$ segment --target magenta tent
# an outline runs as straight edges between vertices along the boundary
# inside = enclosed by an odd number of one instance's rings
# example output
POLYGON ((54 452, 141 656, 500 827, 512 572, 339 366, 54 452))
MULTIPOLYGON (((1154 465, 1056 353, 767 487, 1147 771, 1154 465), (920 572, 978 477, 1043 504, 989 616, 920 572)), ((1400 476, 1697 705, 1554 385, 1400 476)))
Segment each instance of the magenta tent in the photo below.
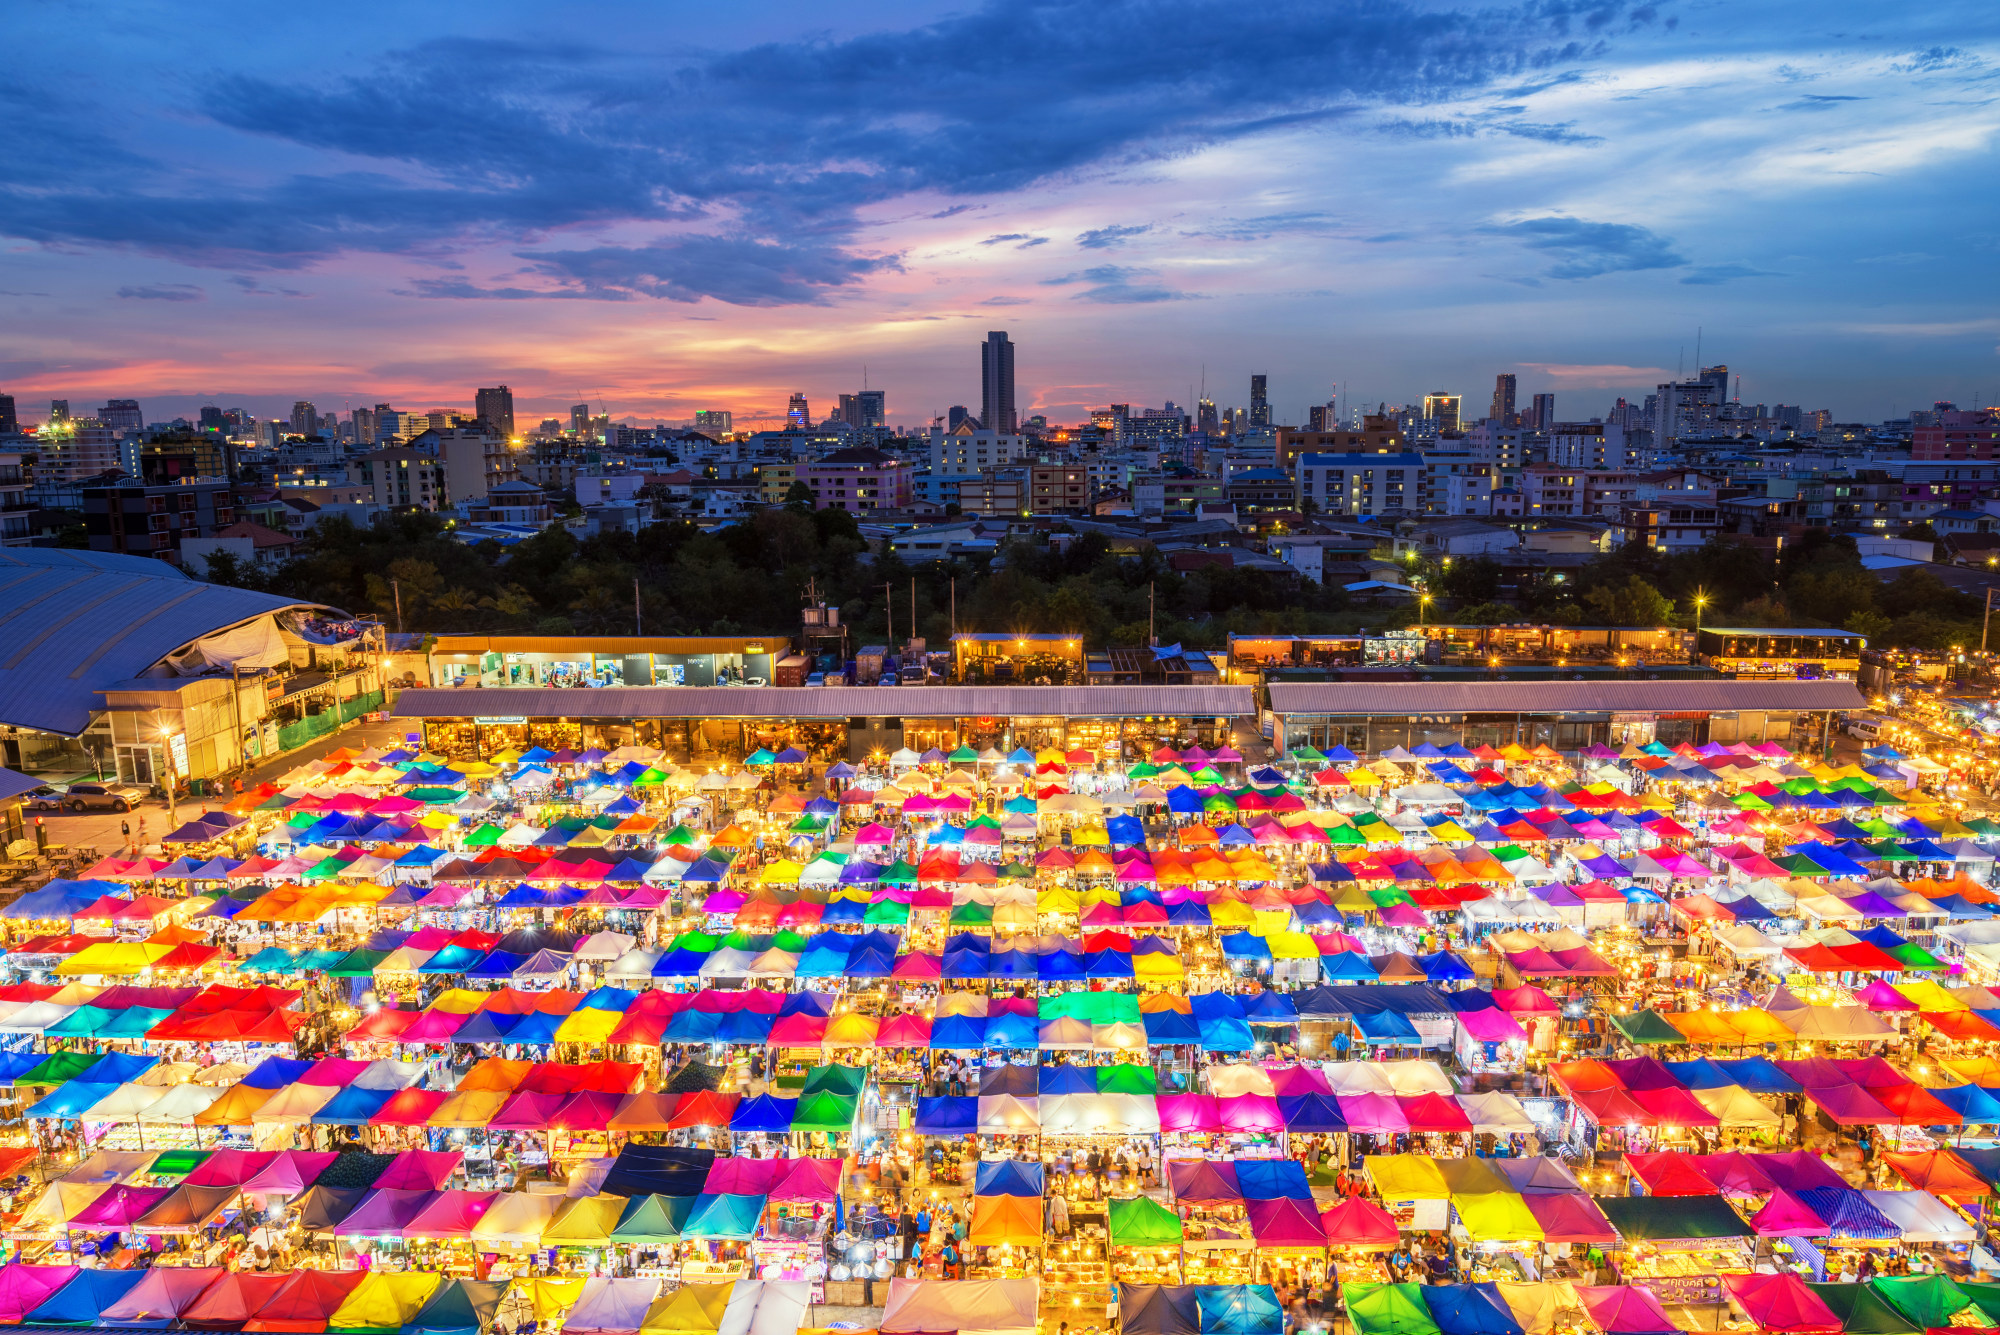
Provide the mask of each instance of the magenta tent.
POLYGON ((774 1178, 767 1193, 772 1202, 833 1202, 838 1196, 843 1160, 838 1158, 793 1158, 773 1161, 784 1167, 774 1178))
POLYGON ((67 1222, 67 1227, 77 1231, 123 1231, 168 1194, 169 1188, 140 1188, 120 1185, 110 1188, 67 1222))
POLYGON ((1470 1037, 1481 1042, 1526 1041, 1527 1034, 1512 1016, 1500 1008, 1459 1013, 1455 1018, 1470 1037))
POLYGON ((1844 1328, 1841 1319, 1795 1274, 1723 1274, 1723 1281, 1751 1321, 1761 1330, 1781 1335, 1837 1335, 1844 1328))
POLYGON ((1806 1087, 1805 1096, 1818 1105, 1829 1118, 1839 1125, 1861 1125, 1900 1124, 1901 1119, 1860 1085, 1845 1084, 1806 1087))
POLYGON ((877 1034, 876 1046, 886 1048, 928 1048, 934 1023, 929 1019, 915 1014, 902 1014, 891 1017, 883 1022, 877 1034))
POLYGON ((453 1035, 470 1020, 472 1014, 446 1012, 433 1009, 424 1012, 399 1035, 397 1041, 406 1043, 441 1044, 450 1042, 453 1035))
POLYGON ((487 1124, 490 1129, 539 1131, 546 1130, 556 1113, 567 1099, 568 1095, 539 1093, 525 1090, 513 1094, 493 1116, 487 1124))
POLYGON ((1765 1205, 1751 1216, 1748 1221, 1759 1237, 1822 1237, 1830 1235, 1830 1226, 1814 1211, 1790 1191, 1780 1188, 1773 1193, 1765 1205))
POLYGON ((1615 1245, 1618 1239, 1616 1231, 1602 1211, 1590 1197, 1575 1192, 1539 1192, 1525 1194, 1523 1198, 1528 1210, 1542 1230, 1545 1242, 1608 1246, 1615 1245))
POLYGON ((1350 1095, 1344 1094, 1335 1096, 1342 1115, 1351 1131, 1366 1133, 1390 1133, 1407 1132, 1410 1126, 1394 1096, 1373 1093, 1350 1095))
POLYGON ((1793 1192, 1821 1187, 1847 1188, 1846 1182, 1818 1155, 1802 1150, 1777 1153, 1762 1153, 1750 1156, 1775 1185, 1793 1192))
POLYGON ((772 1027, 766 1042, 771 1046, 796 1047, 818 1047, 823 1045, 829 1023, 828 1017, 794 1014, 779 1018, 772 1027))
POLYGON ((1529 985, 1511 989, 1495 989, 1491 995, 1496 1007, 1511 1015, 1556 1015, 1560 1013, 1561 1006, 1541 988, 1529 985))
POLYGON ((469 1237, 474 1227, 484 1216, 500 1193, 492 1191, 445 1190, 440 1192, 401 1229, 404 1239, 426 1239, 449 1240, 469 1237))
POLYGON ((762 1196, 767 1194, 781 1167, 790 1161, 777 1159, 753 1159, 737 1156, 716 1159, 711 1166, 702 1188, 702 1195, 731 1195, 762 1196))
POLYGON ((444 1151, 407 1150, 398 1154, 374 1185, 378 1188, 425 1190, 439 1190, 456 1170, 464 1157, 461 1151, 444 1151))
MULTIPOLYGON (((246 1194, 297 1196, 304 1192, 308 1186, 338 1158, 338 1154, 331 1151, 286 1150, 269 1156, 265 1162, 239 1184, 246 1194)), ((186 1179, 190 1185, 210 1185, 195 1180, 209 1164, 205 1163, 186 1179)), ((225 1182, 212 1185, 232 1185, 225 1182)))
POLYGON ((210 1154, 183 1180, 183 1185, 226 1187, 242 1186, 280 1156, 277 1151, 250 1151, 238 1149, 219 1149, 210 1154))
POLYGON ((418 1219, 441 1193, 427 1190, 386 1189, 376 1188, 362 1199, 353 1212, 340 1221, 332 1230, 336 1237, 370 1236, 401 1237, 404 1228, 418 1219))
POLYGON ((0 1322, 20 1324, 29 1312, 40 1306, 49 1296, 80 1274, 80 1268, 74 1265, 58 1266, 11 1264, 0 1269, 0 1322))
POLYGON ((625 1095, 594 1091, 586 1091, 569 1096, 551 1120, 551 1129, 570 1131, 602 1131, 608 1129, 609 1120, 616 1112, 625 1095))
POLYGON ((1217 1101, 1213 1096, 1190 1094, 1158 1095, 1156 1105, 1162 1132, 1214 1132, 1222 1129, 1217 1101))
POLYGON ((1608 1335, 1676 1335, 1681 1329, 1666 1314, 1651 1290, 1635 1285, 1595 1286, 1575 1285, 1574 1289, 1591 1323, 1608 1335))
POLYGON ((1294 1096, 1315 1093, 1329 1096, 1333 1091, 1324 1072, 1316 1068, 1301 1066, 1288 1066, 1269 1071, 1275 1096, 1294 1096))
POLYGON ((1300 1248, 1323 1249, 1328 1245, 1328 1237, 1320 1217, 1309 1203, 1287 1198, 1250 1200, 1246 1206, 1254 1240, 1259 1248, 1300 1248))
POLYGON ((1320 1222, 1330 1245, 1393 1249, 1399 1244, 1399 1230, 1394 1218, 1381 1207, 1361 1197, 1349 1197, 1323 1211, 1320 1222))
POLYGON ((1462 1107, 1454 1100, 1437 1093, 1426 1093, 1412 1096, 1396 1096, 1396 1102, 1411 1132, 1471 1132, 1472 1124, 1462 1107))
POLYGON ((1222 1128, 1227 1131, 1248 1133, 1265 1132, 1275 1133, 1285 1131, 1284 1119, 1275 1098, 1269 1095, 1245 1094, 1217 1099, 1218 1113, 1222 1128))
POLYGON ((1175 1160, 1168 1163, 1169 1175, 1174 1198, 1177 1202, 1198 1204, 1241 1203, 1244 1198, 1237 1182, 1234 1164, 1208 1160, 1186 1161, 1175 1160))
POLYGON ((324 1057, 315 1061, 299 1079, 297 1083, 321 1086, 343 1087, 351 1084, 366 1070, 370 1063, 362 1060, 334 1057, 324 1057))

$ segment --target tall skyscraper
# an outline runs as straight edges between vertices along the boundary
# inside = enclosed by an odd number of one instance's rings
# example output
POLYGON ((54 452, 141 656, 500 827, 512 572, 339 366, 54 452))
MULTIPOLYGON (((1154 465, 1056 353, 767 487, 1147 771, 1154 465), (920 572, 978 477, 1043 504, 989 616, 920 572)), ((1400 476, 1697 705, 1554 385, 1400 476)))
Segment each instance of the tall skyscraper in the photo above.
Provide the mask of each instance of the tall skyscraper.
POLYGON ((1533 396, 1533 413, 1535 420, 1534 425, 1537 430, 1547 432, 1555 424, 1555 397, 1553 393, 1541 393, 1533 396))
POLYGON ((1517 378, 1513 373, 1497 374, 1489 416, 1499 427, 1518 425, 1516 404, 1517 378))
POLYGON ((1000 434, 1015 434, 1019 428, 1016 408, 1014 347, 1005 331, 989 331, 981 350, 982 394, 981 426, 1000 434))
POLYGON ((19 431, 15 400, 11 394, 0 394, 0 434, 13 434, 19 431))
POLYGON ((1248 425, 1252 428, 1267 427, 1272 424, 1267 391, 1267 374, 1258 373, 1251 376, 1250 402, 1248 420, 1248 425))
POLYGON ((1219 416, 1216 402, 1203 396, 1197 406, 1197 431, 1212 436, 1219 433, 1219 416))
POLYGON ((963 405, 952 405, 947 411, 947 431, 956 431, 958 427, 970 417, 968 409, 963 405))
POLYGON ((309 401, 295 401, 290 416, 290 428, 293 433, 302 436, 311 436, 317 433, 318 420, 315 405, 309 401))
POLYGON ((1331 401, 1325 404, 1313 405, 1309 407, 1308 418, 1308 430, 1315 432, 1327 432, 1339 430, 1337 404, 1331 401))
POLYGON ((51 401, 49 423, 53 425, 70 421, 70 412, 68 399, 57 399, 51 401))
POLYGON ((864 390, 854 393, 844 393, 839 396, 839 407, 836 415, 837 419, 857 429, 879 428, 886 425, 886 391, 864 390))
POLYGON ((813 425, 810 413, 807 395, 802 391, 791 393, 786 416, 786 429, 808 429, 813 425))
POLYGON ((144 421, 139 402, 131 399, 109 399, 96 415, 104 425, 118 431, 138 431, 143 429, 144 421))
POLYGON ((475 417, 499 435, 511 438, 514 434, 514 409, 510 388, 503 384, 496 387, 477 389, 475 400, 475 417))
POLYGON ((1439 432, 1458 430, 1462 415, 1462 396, 1442 391, 1435 391, 1425 396, 1423 403, 1423 419, 1436 422, 1439 432))
POLYGON ((581 437, 589 435, 591 414, 588 403, 579 403, 571 406, 569 413, 569 433, 581 437))
POLYGON ((733 430, 733 413, 727 410, 711 410, 698 410, 694 417, 694 429, 705 434, 710 433, 720 433, 727 434, 733 430))

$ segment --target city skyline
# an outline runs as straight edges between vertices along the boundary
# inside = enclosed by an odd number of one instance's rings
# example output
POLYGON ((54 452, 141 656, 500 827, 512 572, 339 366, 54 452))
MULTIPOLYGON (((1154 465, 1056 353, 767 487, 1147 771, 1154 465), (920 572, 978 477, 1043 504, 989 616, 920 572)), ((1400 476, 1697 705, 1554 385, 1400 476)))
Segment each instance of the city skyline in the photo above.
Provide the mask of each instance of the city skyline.
POLYGON ((30 14, 0 202, 0 386, 32 421, 51 399, 137 398, 156 419, 215 402, 281 417, 289 404, 471 408, 475 387, 509 384, 522 423, 602 402, 614 418, 687 421, 704 408, 774 425, 794 390, 826 409, 867 378, 906 425, 982 399, 975 344, 1003 325, 1019 349, 1017 415, 1074 421, 1107 402, 1245 405, 1250 374, 1269 374, 1274 420, 1303 424, 1312 404, 1413 403, 1442 388, 1477 413, 1499 373, 1585 417, 1712 363, 1728 363, 1749 402, 1801 404, 1860 421, 2000 398, 1990 300, 1992 161, 2000 114, 1985 98, 2000 48, 1992 11, 1968 4, 1921 5, 1871 33, 1858 7, 1575 5, 1466 10, 1386 4, 1277 6, 1248 31, 1218 5, 940 7, 913 1, 824 12, 780 3, 748 15, 613 7, 584 39, 545 5, 288 15, 273 31, 245 32, 223 11, 84 5, 96 21, 30 14), (1004 96, 962 70, 967 50, 991 53, 1004 96), (775 79, 796 93, 775 107, 762 91, 775 79))

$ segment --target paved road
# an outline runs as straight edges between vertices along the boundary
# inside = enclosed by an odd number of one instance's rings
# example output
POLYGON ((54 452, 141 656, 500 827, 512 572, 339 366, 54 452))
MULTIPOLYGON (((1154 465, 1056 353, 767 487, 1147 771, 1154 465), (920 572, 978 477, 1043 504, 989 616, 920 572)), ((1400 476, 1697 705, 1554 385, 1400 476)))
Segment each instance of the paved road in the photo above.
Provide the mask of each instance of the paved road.
MULTIPOLYGON (((104 856, 121 850, 129 843, 153 843, 176 827, 164 801, 147 801, 128 814, 99 811, 43 813, 50 845, 92 845, 104 856)), ((245 787, 277 778, 342 746, 358 750, 371 746, 388 749, 402 742, 403 724, 357 722, 243 774, 245 787)), ((174 815, 180 823, 223 804, 227 798, 179 800, 174 815)), ((35 817, 29 817, 31 838, 35 817)))

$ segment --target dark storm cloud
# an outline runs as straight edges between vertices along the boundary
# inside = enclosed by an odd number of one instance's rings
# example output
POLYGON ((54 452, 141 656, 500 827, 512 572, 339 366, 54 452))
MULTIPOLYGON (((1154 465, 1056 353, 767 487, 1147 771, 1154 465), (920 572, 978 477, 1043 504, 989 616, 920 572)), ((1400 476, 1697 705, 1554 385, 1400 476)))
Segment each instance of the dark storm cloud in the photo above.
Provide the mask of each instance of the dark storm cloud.
POLYGON ((118 246, 233 270, 298 268, 352 250, 436 261, 476 245, 510 244, 530 266, 529 282, 426 281, 439 295, 645 297, 761 305, 817 302, 896 261, 855 253, 864 207, 923 190, 962 197, 999 194, 1080 172, 1171 157, 1279 127, 1343 117, 1367 106, 1418 107, 1502 80, 1542 87, 1650 14, 1610 0, 1537 0, 1452 14, 1384 0, 1280 0, 1245 24, 1240 6, 1216 0, 991 0, 976 10, 909 31, 771 44, 666 66, 610 48, 445 40, 390 54, 364 77, 316 81, 205 70, 168 111, 339 159, 340 168, 243 187, 236 176, 145 159, 27 74, 7 96, 10 132, 0 156, 0 233, 52 245, 118 246), (613 223, 661 230, 634 245, 551 246, 554 230, 613 223), (82 159, 99 169, 86 175, 52 169, 82 159), (977 51, 980 77, 966 77, 964 53, 977 51), (994 88, 1008 90, 1004 114, 996 114, 994 88))
POLYGON ((1617 272, 1683 267, 1690 261, 1675 251, 1670 240, 1637 225, 1597 222, 1565 216, 1550 216, 1488 227, 1483 231, 1520 240, 1526 247, 1547 253, 1556 261, 1545 272, 1549 278, 1582 279, 1617 272))

